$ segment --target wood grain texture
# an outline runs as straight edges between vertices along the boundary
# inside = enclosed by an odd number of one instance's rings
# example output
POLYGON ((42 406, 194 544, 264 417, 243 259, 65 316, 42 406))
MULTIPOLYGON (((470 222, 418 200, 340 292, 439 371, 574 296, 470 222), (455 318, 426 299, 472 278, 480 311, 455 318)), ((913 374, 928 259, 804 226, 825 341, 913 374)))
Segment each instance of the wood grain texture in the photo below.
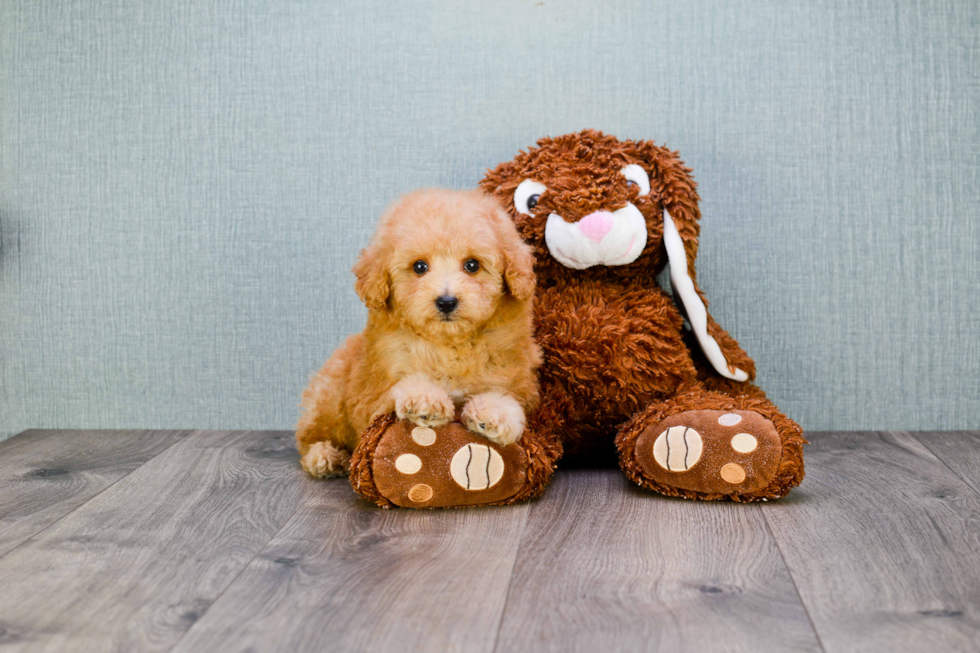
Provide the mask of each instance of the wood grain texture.
POLYGON ((0 558, 0 651, 488 650, 684 650, 970 651, 980 639, 980 492, 970 485, 980 452, 977 433, 809 433, 807 480, 783 501, 760 504, 697 503, 663 498, 631 486, 617 470, 562 470, 541 501, 511 507, 444 511, 381 510, 357 498, 343 481, 314 482, 300 472, 290 432, 228 432, 156 433, 36 432, 0 444, 0 505, 19 507, 9 529, 42 517, 51 521, 0 558), (63 486, 36 486, 36 500, 16 484, 65 477, 63 486), (95 488, 127 470, 116 482, 95 493, 95 488))
MULTIPOLYGON (((306 500, 316 484, 300 472, 291 434, 283 432, 194 432, 29 541, 0 558, 0 629, 5 650, 140 651, 166 651, 177 641, 306 500)), ((77 440, 65 439, 65 449, 73 449, 77 440)))
POLYGON ((980 494, 980 431, 949 431, 947 432, 921 432, 912 434, 924 445, 965 482, 980 494))
POLYGON ((0 443, 0 556, 58 520, 184 437, 188 431, 30 431, 0 443))
POLYGON ((521 535, 530 505, 433 511, 382 510, 354 496, 348 484, 341 481, 324 482, 313 497, 181 641, 174 652, 264 650, 305 651, 492 651, 521 535))
POLYGON ((589 470, 560 473, 542 500, 534 505, 522 544, 499 637, 499 651, 707 651, 819 650, 819 645, 779 553, 756 506, 674 500, 643 491, 629 483, 618 470, 589 470))
POLYGON ((781 501, 762 508, 826 651, 975 651, 980 638, 980 496, 909 433, 896 433, 808 433, 807 478, 803 485, 781 501))

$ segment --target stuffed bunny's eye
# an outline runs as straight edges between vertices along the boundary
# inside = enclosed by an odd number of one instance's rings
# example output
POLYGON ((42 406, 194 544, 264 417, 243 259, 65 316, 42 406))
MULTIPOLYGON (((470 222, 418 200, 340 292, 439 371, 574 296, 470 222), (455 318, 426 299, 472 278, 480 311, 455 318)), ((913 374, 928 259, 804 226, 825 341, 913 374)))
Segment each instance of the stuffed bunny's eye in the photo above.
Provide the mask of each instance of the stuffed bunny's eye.
POLYGON ((547 189, 544 185, 538 182, 529 179, 524 181, 516 188, 514 196, 514 203, 516 210, 520 213, 528 215, 535 209, 541 196, 547 189))
POLYGON ((650 191, 650 185, 649 178, 646 172, 641 166, 635 164, 631 164, 621 168, 620 173, 627 179, 627 186, 632 188, 634 186, 639 187, 639 197, 647 195, 650 191))

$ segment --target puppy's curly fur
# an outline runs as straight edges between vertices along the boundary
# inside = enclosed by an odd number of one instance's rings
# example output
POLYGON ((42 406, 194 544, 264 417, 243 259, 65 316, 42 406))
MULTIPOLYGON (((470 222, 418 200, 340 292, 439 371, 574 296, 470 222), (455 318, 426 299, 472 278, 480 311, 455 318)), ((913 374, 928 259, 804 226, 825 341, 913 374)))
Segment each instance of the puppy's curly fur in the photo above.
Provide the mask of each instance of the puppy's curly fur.
POLYGON ((346 474, 358 436, 377 415, 393 412, 422 426, 440 426, 459 416, 468 429, 504 445, 518 440, 525 427, 525 413, 536 406, 538 399, 536 372, 542 357, 532 338, 533 258, 529 247, 523 243, 507 213, 492 199, 476 191, 421 190, 403 197, 385 212, 374 237, 355 265, 356 291, 370 310, 366 330, 348 339, 312 379, 302 398, 303 414, 295 432, 304 470, 318 477, 346 474), (446 302, 453 299, 457 302, 448 312, 446 302))

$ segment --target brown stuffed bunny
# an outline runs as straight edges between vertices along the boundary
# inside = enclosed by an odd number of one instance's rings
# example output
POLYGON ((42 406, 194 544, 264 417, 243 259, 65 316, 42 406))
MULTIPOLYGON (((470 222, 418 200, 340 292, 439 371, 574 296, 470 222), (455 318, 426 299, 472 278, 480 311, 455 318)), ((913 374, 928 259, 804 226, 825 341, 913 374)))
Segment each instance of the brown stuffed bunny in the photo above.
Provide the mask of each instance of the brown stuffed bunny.
POLYGON ((781 413, 751 381, 756 373, 753 361, 707 312, 707 302, 695 279, 700 214, 695 181, 676 153, 648 141, 622 141, 591 129, 578 133, 547 139, 488 173, 482 183, 484 190, 496 196, 510 211, 523 238, 535 249, 537 284, 535 336, 545 353, 541 374, 541 405, 531 422, 535 437, 559 442, 568 453, 590 449, 614 437, 624 472, 638 484, 668 495, 699 499, 759 500, 783 496, 803 479, 802 429, 781 413), (655 277, 669 264, 673 299, 656 284, 655 277), (684 330, 685 316, 692 329, 684 330))
MULTIPOLYGON (((540 406, 531 413, 520 444, 496 450, 495 462, 505 480, 494 487, 463 487, 448 458, 458 462, 471 438, 456 423, 444 428, 453 451, 431 452, 428 467, 446 477, 445 491, 427 505, 512 503, 542 493, 562 453, 587 453, 616 442, 621 468, 635 483, 664 494, 704 500, 728 499, 743 502, 782 497, 803 479, 802 430, 750 383, 756 373, 753 361, 707 312, 707 302, 696 283, 695 267, 700 217, 695 181, 676 153, 647 141, 622 141, 593 130, 538 141, 537 146, 488 172, 480 186, 507 207, 523 239, 533 248, 536 260, 535 337, 543 351, 540 406), (656 276, 669 265, 673 298, 656 284, 656 276)), ((351 464, 351 482, 358 492, 382 505, 391 505, 373 474, 384 465, 378 443, 406 441, 408 426, 389 416, 379 418, 364 432, 351 464)))

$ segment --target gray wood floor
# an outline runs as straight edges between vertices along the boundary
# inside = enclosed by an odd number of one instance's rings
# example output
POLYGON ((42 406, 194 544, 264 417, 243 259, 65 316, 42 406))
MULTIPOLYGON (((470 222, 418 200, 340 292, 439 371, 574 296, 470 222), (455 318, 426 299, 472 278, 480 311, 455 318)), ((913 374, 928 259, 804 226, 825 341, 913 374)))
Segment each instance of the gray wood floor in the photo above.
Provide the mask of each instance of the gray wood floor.
POLYGON ((380 510, 354 496, 346 481, 313 481, 300 472, 290 432, 30 431, 0 444, 0 650, 100 651, 443 650, 478 651, 969 651, 980 650, 980 433, 808 433, 806 482, 785 500, 763 504, 698 503, 664 498, 632 486, 616 469, 563 470, 541 500, 517 506, 447 511, 380 510))

